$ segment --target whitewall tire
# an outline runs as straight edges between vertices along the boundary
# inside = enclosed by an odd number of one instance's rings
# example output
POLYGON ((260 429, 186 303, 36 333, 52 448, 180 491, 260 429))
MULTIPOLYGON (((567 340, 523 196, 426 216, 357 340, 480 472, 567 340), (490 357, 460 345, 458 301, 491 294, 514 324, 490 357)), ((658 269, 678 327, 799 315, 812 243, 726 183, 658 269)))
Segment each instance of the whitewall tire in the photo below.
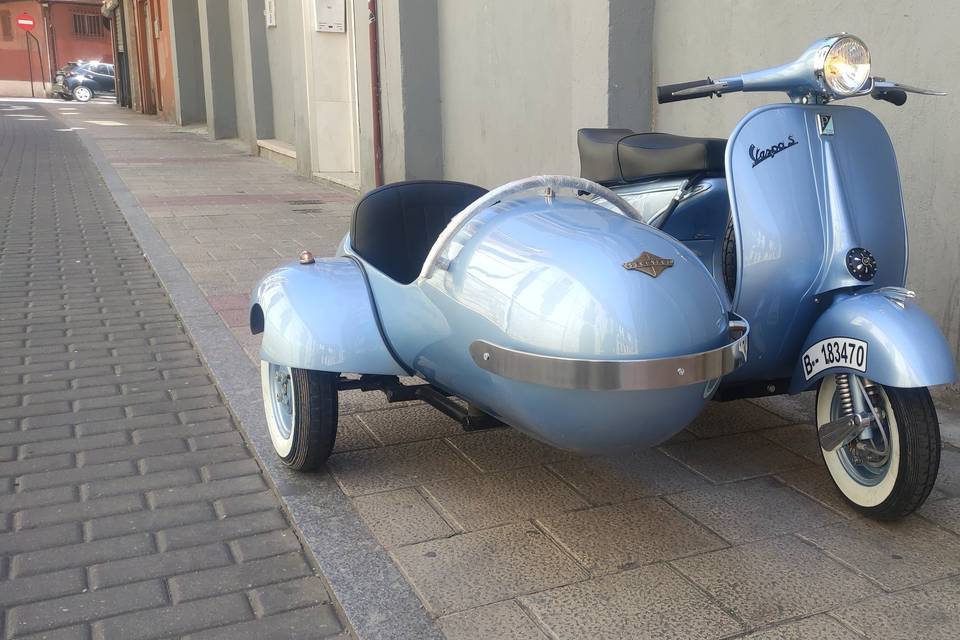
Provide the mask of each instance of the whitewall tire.
POLYGON ((261 361, 261 383, 265 415, 267 426, 275 452, 284 464, 298 470, 307 471, 317 469, 331 454, 335 441, 338 421, 337 384, 338 374, 293 368, 261 361))

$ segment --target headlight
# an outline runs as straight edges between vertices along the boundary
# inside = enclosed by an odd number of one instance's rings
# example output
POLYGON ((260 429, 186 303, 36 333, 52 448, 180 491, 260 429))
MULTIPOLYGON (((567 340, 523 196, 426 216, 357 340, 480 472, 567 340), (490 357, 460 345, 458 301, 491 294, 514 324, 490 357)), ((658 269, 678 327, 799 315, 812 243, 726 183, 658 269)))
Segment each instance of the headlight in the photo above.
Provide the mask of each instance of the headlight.
POLYGON ((825 81, 829 89, 838 96, 849 96, 855 94, 864 88, 870 76, 870 59, 869 52, 865 44, 856 37, 848 36, 843 36, 832 45, 825 56, 822 73, 825 81))

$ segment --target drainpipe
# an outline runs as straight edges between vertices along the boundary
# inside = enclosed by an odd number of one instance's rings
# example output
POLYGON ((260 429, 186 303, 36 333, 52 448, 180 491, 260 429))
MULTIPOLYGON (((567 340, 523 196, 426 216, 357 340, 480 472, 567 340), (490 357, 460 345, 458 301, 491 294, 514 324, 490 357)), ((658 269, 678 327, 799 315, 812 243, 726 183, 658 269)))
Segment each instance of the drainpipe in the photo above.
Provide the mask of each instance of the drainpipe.
POLYGON ((368 0, 369 24, 369 38, 371 77, 371 87, 373 119, 372 131, 373 135, 375 175, 375 185, 379 187, 384 185, 381 106, 379 50, 377 19, 377 0, 368 0))

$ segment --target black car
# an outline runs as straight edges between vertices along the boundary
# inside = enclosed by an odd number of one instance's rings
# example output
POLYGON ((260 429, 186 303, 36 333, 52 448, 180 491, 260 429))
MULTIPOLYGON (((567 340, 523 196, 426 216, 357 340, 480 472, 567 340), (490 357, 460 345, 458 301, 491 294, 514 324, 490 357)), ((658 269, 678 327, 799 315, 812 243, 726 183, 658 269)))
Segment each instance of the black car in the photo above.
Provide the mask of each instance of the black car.
POLYGON ((77 62, 70 62, 57 71, 54 82, 54 92, 64 99, 75 99, 81 102, 87 102, 96 95, 104 93, 113 93, 115 89, 115 74, 114 65, 97 61, 77 62))

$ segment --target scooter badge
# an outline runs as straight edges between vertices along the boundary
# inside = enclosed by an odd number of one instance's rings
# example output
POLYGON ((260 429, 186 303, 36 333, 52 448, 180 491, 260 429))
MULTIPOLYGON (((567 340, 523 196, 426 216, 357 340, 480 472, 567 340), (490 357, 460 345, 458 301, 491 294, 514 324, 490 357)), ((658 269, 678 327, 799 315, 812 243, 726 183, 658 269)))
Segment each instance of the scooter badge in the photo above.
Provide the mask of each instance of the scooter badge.
POLYGON ((818 130, 821 136, 834 135, 834 123, 831 115, 821 113, 817 115, 818 130))
POLYGON ((628 270, 634 270, 642 272, 655 278, 660 275, 663 271, 674 265, 674 260, 660 257, 645 251, 632 261, 623 264, 624 268, 628 270))

